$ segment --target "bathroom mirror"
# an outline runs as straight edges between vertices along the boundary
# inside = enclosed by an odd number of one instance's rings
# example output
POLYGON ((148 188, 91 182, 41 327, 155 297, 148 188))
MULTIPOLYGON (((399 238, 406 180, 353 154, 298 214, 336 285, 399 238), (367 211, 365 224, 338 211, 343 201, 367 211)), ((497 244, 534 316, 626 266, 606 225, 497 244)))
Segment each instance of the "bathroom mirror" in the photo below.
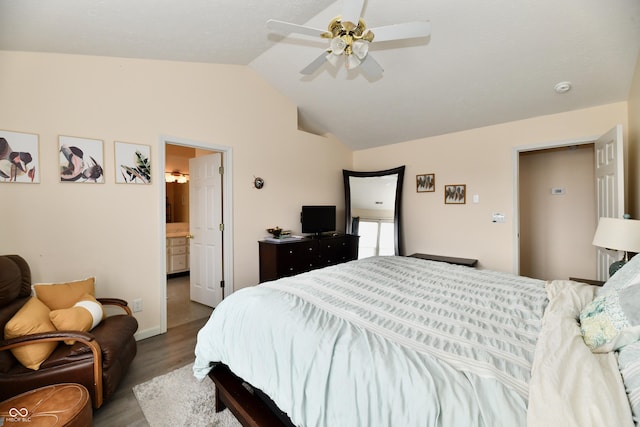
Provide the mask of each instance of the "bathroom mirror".
POLYGON ((165 183, 166 187, 166 223, 183 222, 189 222, 189 183, 180 183, 175 182, 171 183, 165 183))
POLYGON ((401 238, 401 204, 402 188, 405 165, 397 168, 382 171, 366 172, 343 170, 345 197, 345 215, 346 233, 360 235, 359 258, 377 255, 403 255, 403 248, 401 238))

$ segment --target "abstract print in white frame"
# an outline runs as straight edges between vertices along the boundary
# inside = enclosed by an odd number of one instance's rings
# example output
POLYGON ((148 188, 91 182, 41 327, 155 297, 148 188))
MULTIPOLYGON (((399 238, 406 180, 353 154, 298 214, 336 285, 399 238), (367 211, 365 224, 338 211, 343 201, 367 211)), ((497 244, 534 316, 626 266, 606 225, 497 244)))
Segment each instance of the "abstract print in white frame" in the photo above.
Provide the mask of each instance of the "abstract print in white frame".
POLYGON ((147 184, 151 184, 151 171, 150 146, 116 141, 115 144, 115 171, 116 183, 147 184))
POLYGON ((84 138, 60 135, 59 138, 59 155, 60 177, 60 182, 99 183, 104 183, 103 140, 84 138))
POLYGON ((0 182, 19 183, 40 183, 39 155, 39 135, 35 134, 0 130, 0 182))

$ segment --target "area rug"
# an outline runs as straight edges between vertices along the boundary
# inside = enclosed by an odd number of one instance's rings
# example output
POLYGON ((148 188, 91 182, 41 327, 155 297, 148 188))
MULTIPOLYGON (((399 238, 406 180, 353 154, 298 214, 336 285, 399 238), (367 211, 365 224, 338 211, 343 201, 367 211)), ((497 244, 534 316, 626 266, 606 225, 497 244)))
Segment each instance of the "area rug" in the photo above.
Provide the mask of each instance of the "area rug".
POLYGON ((133 391, 150 427, 176 426, 203 427, 242 427, 228 409, 216 414, 214 407, 215 389, 213 382, 207 377, 201 383, 193 376, 192 363, 164 375, 156 377, 146 382, 133 387, 133 391))

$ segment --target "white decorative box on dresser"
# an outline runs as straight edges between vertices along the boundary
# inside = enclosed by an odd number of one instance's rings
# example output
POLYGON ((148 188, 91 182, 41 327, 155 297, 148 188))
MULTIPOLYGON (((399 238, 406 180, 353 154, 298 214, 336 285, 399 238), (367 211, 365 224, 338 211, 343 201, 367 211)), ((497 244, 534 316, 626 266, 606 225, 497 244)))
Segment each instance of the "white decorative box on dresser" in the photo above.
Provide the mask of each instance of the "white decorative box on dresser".
POLYGON ((189 241, 187 237, 188 233, 188 223, 171 223, 167 225, 166 252, 166 262, 167 274, 179 273, 189 271, 189 241))

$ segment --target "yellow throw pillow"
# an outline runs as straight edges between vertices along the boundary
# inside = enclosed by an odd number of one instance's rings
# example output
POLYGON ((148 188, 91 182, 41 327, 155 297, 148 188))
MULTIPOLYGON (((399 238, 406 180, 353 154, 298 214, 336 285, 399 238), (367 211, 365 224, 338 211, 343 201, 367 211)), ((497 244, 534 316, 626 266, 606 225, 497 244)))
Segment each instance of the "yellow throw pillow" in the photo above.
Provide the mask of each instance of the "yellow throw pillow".
POLYGON ((74 306, 83 296, 87 294, 95 296, 95 277, 89 277, 87 279, 57 284, 38 284, 34 285, 34 290, 37 297, 52 310, 66 309, 74 306))
MULTIPOLYGON (((52 310, 49 315, 51 321, 57 330, 74 331, 80 331, 84 332, 89 331, 99 324, 104 317, 104 311, 102 306, 92 295, 86 294, 72 307, 66 309, 52 310)), ((70 345, 74 344, 76 340, 64 340, 65 344, 70 345)))
MULTIPOLYGON (((49 315, 50 311, 48 307, 36 297, 32 297, 5 325, 5 339, 10 339, 36 333, 57 331, 55 327, 50 320, 49 315)), ((18 361, 26 367, 33 370, 38 370, 40 366, 49 356, 57 346, 57 342, 46 342, 16 347, 11 349, 12 352, 18 361)))

